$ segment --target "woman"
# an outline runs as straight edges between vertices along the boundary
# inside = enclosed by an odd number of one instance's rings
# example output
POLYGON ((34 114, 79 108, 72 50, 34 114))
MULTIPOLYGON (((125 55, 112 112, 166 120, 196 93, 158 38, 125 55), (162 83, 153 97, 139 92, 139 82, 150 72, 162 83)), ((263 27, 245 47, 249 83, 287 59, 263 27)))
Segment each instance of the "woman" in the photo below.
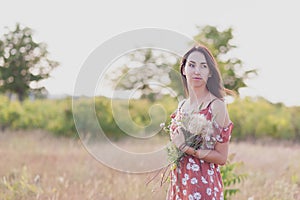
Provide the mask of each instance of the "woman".
POLYGON ((206 47, 198 45, 189 50, 183 57, 180 67, 182 79, 186 92, 187 98, 180 103, 175 113, 174 117, 185 116, 198 108, 203 105, 199 112, 205 116, 207 120, 214 121, 214 131, 210 138, 214 145, 202 145, 200 149, 195 149, 189 146, 185 145, 185 138, 180 126, 176 127, 171 133, 171 141, 182 151, 187 155, 181 159, 178 167, 172 170, 170 177, 171 181, 167 196, 167 200, 183 199, 196 199, 214 199, 216 200, 223 199, 223 185, 220 173, 219 165, 224 165, 227 159, 229 142, 233 124, 230 120, 224 101, 225 92, 228 91, 223 87, 221 77, 215 61, 211 53, 206 47))

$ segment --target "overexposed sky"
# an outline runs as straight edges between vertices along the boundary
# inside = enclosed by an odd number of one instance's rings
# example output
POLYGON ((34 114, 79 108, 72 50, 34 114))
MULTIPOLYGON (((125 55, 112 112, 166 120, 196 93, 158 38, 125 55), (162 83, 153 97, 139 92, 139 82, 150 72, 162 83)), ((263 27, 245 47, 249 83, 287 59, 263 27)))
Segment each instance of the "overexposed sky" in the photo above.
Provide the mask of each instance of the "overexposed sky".
POLYGON ((298 87, 300 83, 299 68, 300 25, 297 21, 300 17, 297 0, 259 0, 243 1, 235 0, 221 1, 213 0, 207 1, 193 0, 189 1, 169 0, 158 1, 160 0, 146 1, 134 0, 118 1, 114 0, 108 1, 42 1, 32 0, 22 1, 12 0, 8 1, 1 1, 0 24, 0 34, 3 34, 5 25, 13 29, 17 21, 23 25, 32 28, 35 32, 33 36, 36 41, 47 43, 51 58, 62 64, 51 73, 52 77, 44 83, 51 95, 66 94, 72 95, 77 76, 83 63, 92 51, 104 42, 118 34, 135 29, 149 27, 163 28, 173 30, 191 37, 197 33, 196 26, 213 25, 222 29, 232 27, 234 36, 232 43, 239 47, 230 54, 241 59, 246 67, 258 69, 258 76, 248 82, 249 88, 241 90, 242 95, 260 95, 273 102, 283 102, 287 105, 300 105, 300 95, 298 87))

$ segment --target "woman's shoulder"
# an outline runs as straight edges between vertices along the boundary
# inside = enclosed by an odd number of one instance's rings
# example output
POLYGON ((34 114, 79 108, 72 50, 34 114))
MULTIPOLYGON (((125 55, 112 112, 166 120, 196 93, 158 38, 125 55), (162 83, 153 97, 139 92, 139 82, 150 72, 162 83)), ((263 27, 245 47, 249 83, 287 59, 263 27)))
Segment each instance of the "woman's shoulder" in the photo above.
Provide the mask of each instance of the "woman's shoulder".
POLYGON ((217 110, 219 109, 226 108, 226 104, 224 100, 220 98, 216 97, 215 98, 214 97, 212 101, 211 99, 211 106, 213 109, 217 109, 217 110))
POLYGON ((229 123, 230 121, 228 114, 227 108, 227 104, 226 103, 223 99, 217 98, 211 103, 211 111, 213 116, 216 116, 216 119, 219 124, 223 124, 225 125, 229 123))

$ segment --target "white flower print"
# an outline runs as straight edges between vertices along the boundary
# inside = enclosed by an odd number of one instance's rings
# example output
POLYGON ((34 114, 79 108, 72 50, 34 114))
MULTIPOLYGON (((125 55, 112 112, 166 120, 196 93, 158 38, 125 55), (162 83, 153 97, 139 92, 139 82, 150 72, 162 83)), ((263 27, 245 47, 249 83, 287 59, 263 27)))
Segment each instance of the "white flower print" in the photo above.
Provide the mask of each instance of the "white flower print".
POLYGON ((183 195, 187 196, 185 195, 187 195, 187 191, 185 190, 183 190, 183 195))
POLYGON ((189 162, 186 167, 188 171, 189 170, 191 169, 191 164, 189 162))
POLYGON ((216 187, 214 187, 214 191, 219 192, 219 189, 216 187))
POLYGON ((181 174, 181 170, 182 169, 178 168, 178 173, 181 174))
POLYGON ((188 174, 184 174, 184 177, 187 181, 189 179, 189 175, 188 174))
POLYGON ((194 198, 192 194, 191 193, 188 197, 189 200, 194 200, 194 198))
POLYGON ((218 181, 218 185, 220 189, 222 186, 222 185, 220 181, 218 181))
POLYGON ((182 179, 182 183, 185 187, 187 183, 187 180, 184 178, 182 179))
POLYGON ((198 182, 197 178, 192 178, 191 180, 191 184, 197 184, 198 182))
POLYGON ((220 135, 216 135, 216 140, 220 142, 223 142, 223 140, 220 135))
POLYGON ((189 158, 189 162, 191 163, 195 163, 196 162, 192 159, 194 158, 189 158))
POLYGON ((193 193, 195 194, 193 195, 195 200, 200 200, 201 198, 201 194, 199 192, 195 192, 197 193, 193 193))
POLYGON ((192 168, 193 171, 199 171, 200 167, 199 169, 199 165, 195 164, 193 164, 191 168, 192 168))
POLYGON ((214 171, 209 169, 207 171, 208 175, 212 176, 214 173, 214 171))
POLYGON ((202 183, 207 184, 208 183, 206 179, 202 176, 201 179, 202 183))
POLYGON ((222 191, 220 195, 220 200, 224 200, 224 195, 222 191))
POLYGON ((172 175, 172 183, 174 186, 177 180, 176 175, 172 175))
POLYGON ((176 186, 176 192, 179 192, 180 191, 179 186, 176 186))
POLYGON ((210 196, 212 192, 211 188, 207 188, 206 191, 207 195, 209 195, 210 196))
POLYGON ((215 165, 212 163, 210 163, 210 168, 213 169, 215 168, 215 165))
POLYGON ((181 199, 177 194, 176 196, 176 200, 181 200, 181 199))
POLYGON ((214 182, 213 176, 210 176, 210 180, 213 184, 214 182))
POLYGON ((217 192, 215 190, 214 192, 214 197, 218 196, 217 195, 217 192))

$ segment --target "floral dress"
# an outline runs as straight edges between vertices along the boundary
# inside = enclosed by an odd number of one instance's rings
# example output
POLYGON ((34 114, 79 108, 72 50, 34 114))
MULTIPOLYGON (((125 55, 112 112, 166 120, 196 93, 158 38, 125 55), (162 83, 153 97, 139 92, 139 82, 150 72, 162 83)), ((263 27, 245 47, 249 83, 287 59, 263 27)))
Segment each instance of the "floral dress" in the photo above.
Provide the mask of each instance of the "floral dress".
MULTIPOLYGON (((176 168, 171 171, 170 180, 170 184, 169 189, 167 193, 167 200, 198 200, 202 199, 207 200, 217 200, 224 199, 223 190, 223 185, 219 166, 216 164, 207 162, 203 160, 194 157, 189 155, 183 157, 180 161, 180 166, 176 168)), ((231 121, 226 127, 222 128, 216 123, 214 123, 215 129, 216 129, 215 134, 211 136, 210 141, 214 141, 212 145, 205 145, 205 140, 200 149, 213 149, 216 142, 224 143, 225 142, 229 142, 233 126, 231 121)), ((212 120, 211 101, 206 108, 199 111, 199 113, 205 115, 207 120, 212 120)), ((175 114, 170 117, 176 118, 184 116, 184 114, 181 110, 182 104, 175 114)))

